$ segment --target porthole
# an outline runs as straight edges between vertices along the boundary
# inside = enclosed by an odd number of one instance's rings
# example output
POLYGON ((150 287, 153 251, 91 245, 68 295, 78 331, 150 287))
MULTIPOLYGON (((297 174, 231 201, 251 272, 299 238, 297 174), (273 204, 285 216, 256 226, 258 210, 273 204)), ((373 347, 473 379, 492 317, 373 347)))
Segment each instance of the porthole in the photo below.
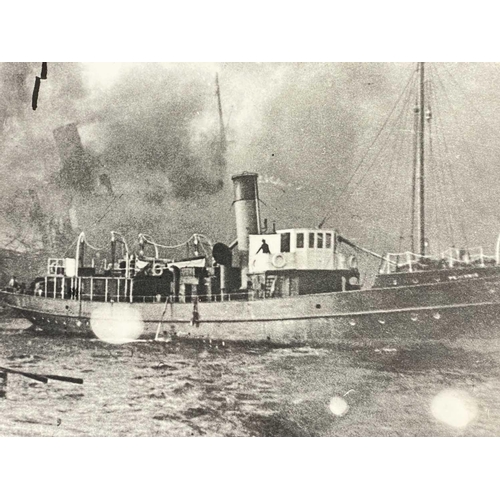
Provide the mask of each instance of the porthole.
POLYGON ((386 323, 385 319, 379 319, 378 322, 382 325, 384 325, 386 323))
POLYGON ((78 320, 76 323, 76 324, 79 328, 82 324, 81 321, 78 320))
POLYGON ((418 284, 418 279, 414 278, 412 281, 413 284, 418 284))
POLYGON ((437 320, 441 318, 441 316, 439 312, 435 312, 433 315, 433 319, 434 318, 437 320))
POLYGON ((356 325, 356 321, 354 319, 350 319, 349 322, 349 323, 351 326, 355 326, 356 325))
POLYGON ((395 278, 395 280, 392 281, 394 282, 392 282, 394 286, 398 284, 398 282, 395 278))
POLYGON ((410 315, 412 321, 417 321, 418 317, 419 316, 415 313, 411 313, 411 317, 410 315))
POLYGON ((316 307, 318 309, 322 308, 321 307, 321 304, 316 304, 315 308, 316 307))

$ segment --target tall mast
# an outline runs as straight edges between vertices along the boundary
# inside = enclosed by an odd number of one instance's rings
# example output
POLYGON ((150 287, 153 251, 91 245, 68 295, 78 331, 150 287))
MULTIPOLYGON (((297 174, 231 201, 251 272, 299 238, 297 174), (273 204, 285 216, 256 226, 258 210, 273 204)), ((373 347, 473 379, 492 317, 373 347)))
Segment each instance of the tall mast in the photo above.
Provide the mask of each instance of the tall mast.
POLYGON ((216 73, 216 93, 218 105, 219 118, 220 134, 220 144, 222 153, 225 153, 227 148, 227 144, 224 124, 223 117, 221 99, 220 89, 218 77, 218 73, 216 73))
POLYGON ((424 63, 420 62, 418 65, 418 70, 420 74, 419 83, 419 100, 418 104, 419 114, 419 120, 417 132, 417 144, 418 150, 417 154, 418 160, 418 166, 419 214, 418 220, 419 244, 419 251, 420 255, 424 256, 426 251, 425 238, 425 184, 424 153, 424 144, 425 110, 425 101, 424 84, 425 80, 424 75, 424 63))

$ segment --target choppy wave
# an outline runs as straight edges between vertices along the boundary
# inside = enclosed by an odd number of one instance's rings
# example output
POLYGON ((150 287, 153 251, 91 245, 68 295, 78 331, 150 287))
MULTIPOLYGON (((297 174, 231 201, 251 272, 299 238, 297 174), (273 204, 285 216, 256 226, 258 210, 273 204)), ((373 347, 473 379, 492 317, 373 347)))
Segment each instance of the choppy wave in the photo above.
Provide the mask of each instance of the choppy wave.
POLYGON ((339 346, 335 349, 244 347, 213 345, 193 345, 144 342, 119 346, 84 339, 64 339, 32 334, 20 320, 5 320, 1 323, 0 366, 42 374, 55 374, 84 378, 83 386, 50 380, 46 385, 14 374, 8 374, 7 396, 1 400, 0 436, 444 436, 451 435, 492 436, 500 434, 500 351, 480 352, 437 344, 427 344, 417 347, 384 348, 339 346), (457 419, 449 418, 449 411, 466 415, 460 421, 466 425, 454 425, 457 419), (440 413, 432 412, 438 395, 440 413), (451 389, 454 400, 446 400, 451 389))

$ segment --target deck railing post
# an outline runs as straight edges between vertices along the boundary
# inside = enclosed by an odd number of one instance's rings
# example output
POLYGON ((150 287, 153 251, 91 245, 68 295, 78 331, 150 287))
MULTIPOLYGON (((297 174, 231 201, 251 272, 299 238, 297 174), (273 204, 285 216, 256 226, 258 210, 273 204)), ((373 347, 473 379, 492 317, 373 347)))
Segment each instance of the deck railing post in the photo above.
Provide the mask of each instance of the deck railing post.
POLYGON ((409 252, 406 253, 407 257, 407 261, 409 268, 409 272, 413 272, 412 266, 411 253, 409 252))

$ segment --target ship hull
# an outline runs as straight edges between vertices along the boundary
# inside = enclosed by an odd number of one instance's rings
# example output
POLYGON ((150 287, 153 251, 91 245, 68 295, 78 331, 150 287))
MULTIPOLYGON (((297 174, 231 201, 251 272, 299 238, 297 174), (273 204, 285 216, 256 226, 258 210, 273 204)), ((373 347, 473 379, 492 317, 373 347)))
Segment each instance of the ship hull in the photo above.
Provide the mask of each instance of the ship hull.
POLYGON ((140 338, 184 339, 205 341, 267 343, 278 345, 326 345, 345 342, 362 343, 369 341, 386 343, 419 342, 423 340, 496 339, 500 331, 500 279, 481 278, 448 283, 299 296, 287 298, 244 301, 186 303, 108 303, 50 298, 4 293, 4 302, 46 333, 95 337, 96 318, 104 321, 111 330, 127 329, 127 313, 132 313, 140 321, 140 338))

